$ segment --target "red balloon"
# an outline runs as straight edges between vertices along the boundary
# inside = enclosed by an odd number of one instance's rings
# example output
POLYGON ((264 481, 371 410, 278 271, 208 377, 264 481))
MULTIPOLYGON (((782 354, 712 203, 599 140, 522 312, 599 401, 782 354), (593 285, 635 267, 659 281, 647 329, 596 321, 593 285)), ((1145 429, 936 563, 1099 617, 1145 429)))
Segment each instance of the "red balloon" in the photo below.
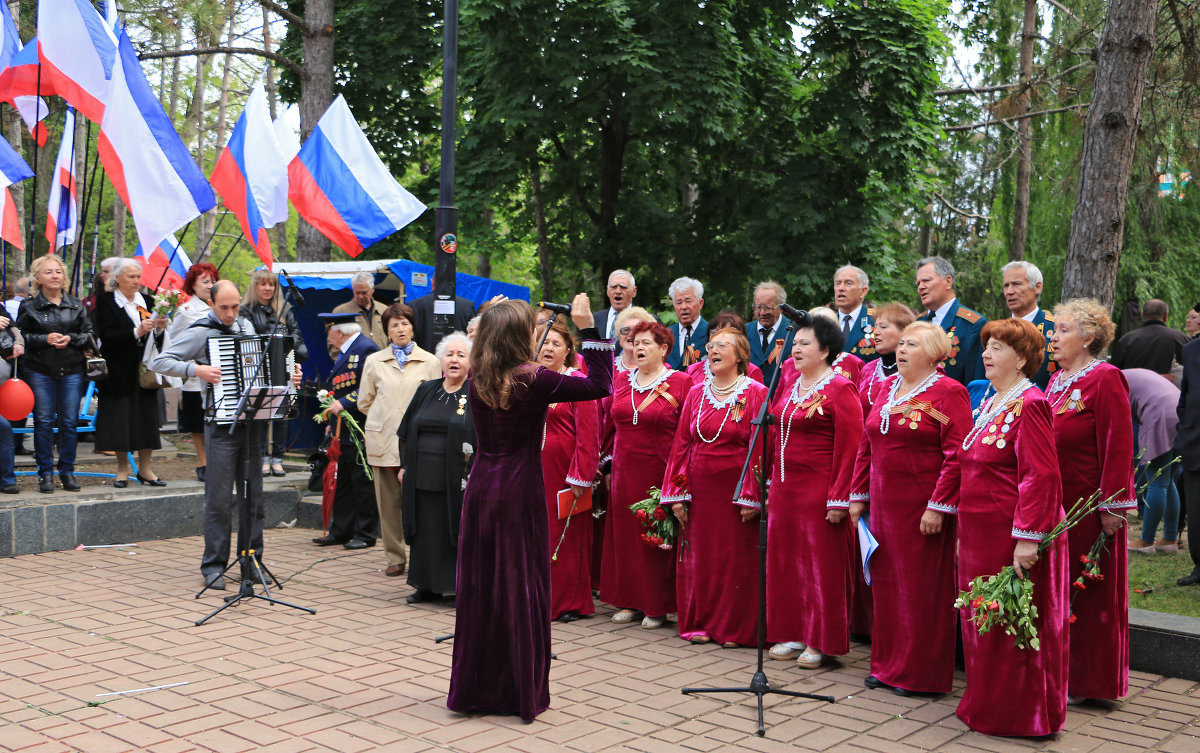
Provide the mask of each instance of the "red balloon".
POLYGON ((28 383, 16 378, 12 378, 0 385, 0 415, 11 421, 17 421, 29 416, 34 406, 34 394, 28 383))

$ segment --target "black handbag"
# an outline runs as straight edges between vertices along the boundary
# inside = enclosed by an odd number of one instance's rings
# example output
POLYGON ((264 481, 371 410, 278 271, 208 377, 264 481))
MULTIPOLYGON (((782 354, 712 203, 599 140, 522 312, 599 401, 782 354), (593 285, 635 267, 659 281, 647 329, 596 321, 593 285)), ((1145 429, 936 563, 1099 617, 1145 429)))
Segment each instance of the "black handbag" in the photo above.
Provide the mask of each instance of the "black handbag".
POLYGON ((106 360, 99 353, 99 345, 94 335, 89 335, 89 342, 85 352, 86 359, 85 368, 85 376, 88 381, 94 382, 98 382, 106 380, 108 375, 108 369, 106 360))
POLYGON ((329 463, 329 459, 327 455, 327 450, 331 441, 330 437, 326 435, 316 450, 308 456, 308 470, 310 474, 307 484, 308 491, 320 494, 323 490, 323 480, 325 471, 329 463))

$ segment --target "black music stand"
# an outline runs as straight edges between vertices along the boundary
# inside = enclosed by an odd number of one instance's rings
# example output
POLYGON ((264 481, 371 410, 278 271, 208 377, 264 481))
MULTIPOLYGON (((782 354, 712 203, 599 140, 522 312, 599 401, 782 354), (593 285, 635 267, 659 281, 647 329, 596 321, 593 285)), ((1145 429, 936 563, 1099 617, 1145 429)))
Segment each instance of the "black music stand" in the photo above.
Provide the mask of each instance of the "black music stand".
MULTIPOLYGON (((276 604, 314 614, 314 609, 279 600, 271 595, 268 583, 273 581, 281 591, 282 587, 258 558, 252 544, 252 516, 249 495, 249 481, 257 463, 251 463, 251 432, 247 431, 246 446, 242 454, 243 483, 239 503, 239 523, 237 541, 238 557, 228 565, 217 578, 223 578, 236 564, 240 569, 240 585, 237 593, 224 599, 225 603, 193 624, 199 626, 224 610, 248 598, 261 599, 272 605, 276 604), (262 584, 263 594, 255 593, 254 583, 262 584)), ((240 397, 229 432, 233 435, 244 421, 264 422, 287 417, 294 404, 286 399, 274 400, 280 394, 264 387, 247 387, 240 397)), ((261 373, 274 338, 282 320, 281 315, 264 342, 261 353, 249 381, 256 382, 261 373)), ((216 579, 209 580, 194 597, 198 599, 216 579)))
MULTIPOLYGON (((766 558, 768 535, 768 492, 765 478, 761 486, 762 506, 760 515, 758 548, 760 565, 757 634, 757 667, 748 686, 727 688, 685 688, 680 691, 684 694, 728 693, 751 693, 757 697, 757 723, 756 734, 760 737, 765 736, 763 697, 767 693, 818 700, 834 703, 836 699, 831 696, 772 688, 764 670, 766 610, 766 558)), ((776 420, 770 412, 771 397, 776 387, 782 368, 782 361, 774 371, 768 390, 768 399, 763 402, 758 417, 751 422, 755 427, 740 476, 735 491, 735 500, 749 470, 756 443, 762 431, 776 420)), ((763 442, 761 468, 768 469, 767 443, 763 442)), ((785 343, 794 328, 794 323, 790 320, 784 334, 785 343)))

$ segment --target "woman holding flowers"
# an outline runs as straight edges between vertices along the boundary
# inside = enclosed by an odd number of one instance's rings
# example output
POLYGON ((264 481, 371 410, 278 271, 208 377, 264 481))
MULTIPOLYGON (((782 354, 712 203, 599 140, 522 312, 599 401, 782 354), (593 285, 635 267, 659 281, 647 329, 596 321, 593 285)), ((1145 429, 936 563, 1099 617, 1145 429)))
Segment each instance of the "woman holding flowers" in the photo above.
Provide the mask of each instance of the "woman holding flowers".
POLYGON ((1052 377, 1046 393, 1053 414, 1055 439, 1063 490, 1062 505, 1067 510, 1079 500, 1097 495, 1098 507, 1068 532, 1070 576, 1075 583, 1071 597, 1070 662, 1069 697, 1116 700, 1128 692, 1129 641, 1126 512, 1137 508, 1133 476, 1133 435, 1128 383, 1119 368, 1100 361, 1116 330, 1105 307, 1092 299, 1075 299, 1055 307, 1056 328, 1050 342, 1059 368, 1052 377), (1099 573, 1094 573, 1087 560, 1099 558, 1099 573), (1092 551, 1102 534, 1106 538, 1099 549, 1092 551))
POLYGON ((791 357, 799 373, 789 389, 780 391, 773 406, 776 422, 772 430, 772 467, 768 514, 767 581, 767 640, 774 643, 769 655, 782 661, 796 656, 800 668, 819 669, 827 655, 842 655, 849 651, 852 578, 852 529, 848 516, 855 458, 863 428, 862 408, 854 385, 832 368, 844 338, 835 321, 813 316, 811 324, 796 331, 791 357))
MULTIPOLYGON (((592 400, 550 404, 546 415, 542 445, 542 468, 549 522, 549 544, 553 553, 551 564, 551 617, 567 623, 595 613, 590 574, 593 533, 593 521, 588 509, 567 509, 565 517, 559 510, 558 492, 569 488, 576 502, 591 489, 599 462, 599 403, 592 400)), ((557 373, 583 378, 585 374, 573 366, 577 361, 576 348, 573 336, 565 323, 556 321, 546 335, 538 360, 543 366, 557 373)))
POLYGON ((886 380, 867 417, 857 457, 850 511, 852 522, 869 513, 870 529, 881 544, 871 559, 873 614, 871 672, 864 682, 868 688, 892 687, 897 694, 951 692, 955 648, 954 519, 958 503, 960 478, 958 457, 962 440, 972 422, 968 393, 960 383, 939 373, 936 366, 952 352, 950 337, 940 328, 926 321, 910 324, 897 339, 893 355, 899 374, 886 380))
POLYGON ((1030 380, 1042 363, 1045 338, 1031 323, 1017 317, 988 322, 981 334, 985 374, 996 394, 980 405, 974 425, 961 443, 961 488, 957 519, 958 583, 965 591, 977 576, 990 577, 1008 565, 1035 585, 1032 596, 1038 635, 1029 648, 1017 648, 1014 637, 997 628, 981 635, 971 617, 980 607, 995 608, 988 604, 969 604, 961 614, 967 684, 956 714, 972 729, 986 734, 1012 736, 1044 736, 1061 730, 1066 716, 1068 585, 1067 541, 1047 538, 1064 516, 1051 408, 1043 394, 1030 380))
POLYGON ((708 377, 690 389, 683 407, 662 486, 661 504, 670 508, 680 524, 676 590, 680 636, 694 643, 718 642, 727 647, 757 644, 757 528, 753 524, 761 508, 760 483, 763 434, 759 435, 748 473, 739 488, 738 482, 754 428, 752 424, 767 396, 767 388, 747 375, 751 349, 742 329, 724 328, 711 333, 706 348, 708 356, 708 377))
MULTIPOLYGON (((650 496, 650 489, 661 486, 683 404, 691 385, 690 377, 667 366, 664 359, 675 341, 670 331, 658 322, 636 322, 629 333, 635 367, 615 376, 611 415, 614 430, 611 492, 606 527, 601 579, 601 598, 620 609, 612 617, 613 623, 628 624, 642 614, 642 628, 653 629, 663 626, 666 614, 676 610, 675 573, 675 553, 649 545, 642 539, 643 526, 629 506, 650 496)), ((618 335, 624 341, 622 318, 617 318, 618 335)))

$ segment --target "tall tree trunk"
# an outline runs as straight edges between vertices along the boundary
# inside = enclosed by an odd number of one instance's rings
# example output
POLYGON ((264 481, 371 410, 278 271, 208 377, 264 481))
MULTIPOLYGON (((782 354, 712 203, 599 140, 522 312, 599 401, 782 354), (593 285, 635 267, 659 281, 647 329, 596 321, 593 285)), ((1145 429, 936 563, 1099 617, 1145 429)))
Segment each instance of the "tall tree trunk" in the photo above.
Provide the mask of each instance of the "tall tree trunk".
MULTIPOLYGON (((1031 183, 1032 136, 1032 118, 1024 118, 1018 121, 1018 146, 1016 180, 1013 210, 1013 224, 1009 250, 1009 261, 1021 260, 1025 258, 1031 183)), ((1037 32, 1037 0, 1025 0, 1023 27, 1019 64, 1018 114, 1028 114, 1032 109, 1032 83, 1034 43, 1037 32)))
MULTIPOLYGON (((173 123, 178 110, 178 98, 181 58, 177 57, 173 59, 172 66, 171 83, 168 113, 173 123)), ((181 25, 176 18, 174 28, 175 29, 174 38, 176 50, 182 46, 182 40, 181 25)))
MULTIPOLYGON (((334 0, 307 0, 305 7, 305 21, 309 28, 303 39, 303 51, 304 69, 307 77, 301 88, 300 106, 301 140, 306 140, 333 99, 334 0)), ((328 261, 330 257, 330 245, 327 239, 302 219, 299 223, 296 242, 297 261, 328 261)))
POLYGON ((1157 3, 1153 0, 1111 0, 1097 49, 1097 67, 1093 94, 1086 121, 1081 154, 1077 201, 1072 215, 1071 230, 1063 276, 1062 300, 1085 296, 1094 297, 1107 306, 1112 306, 1121 251, 1130 173, 1134 155, 1144 88, 1153 50, 1157 3))
POLYGON ((125 256, 125 251, 127 216, 126 208, 119 196, 113 195, 113 223, 112 234, 113 240, 110 256, 125 256))
POLYGON ((554 292, 551 283, 553 272, 549 255, 547 230, 542 195, 540 165, 535 157, 531 165, 531 203, 534 213, 536 240, 540 274, 541 292, 543 299, 552 299, 554 292))

